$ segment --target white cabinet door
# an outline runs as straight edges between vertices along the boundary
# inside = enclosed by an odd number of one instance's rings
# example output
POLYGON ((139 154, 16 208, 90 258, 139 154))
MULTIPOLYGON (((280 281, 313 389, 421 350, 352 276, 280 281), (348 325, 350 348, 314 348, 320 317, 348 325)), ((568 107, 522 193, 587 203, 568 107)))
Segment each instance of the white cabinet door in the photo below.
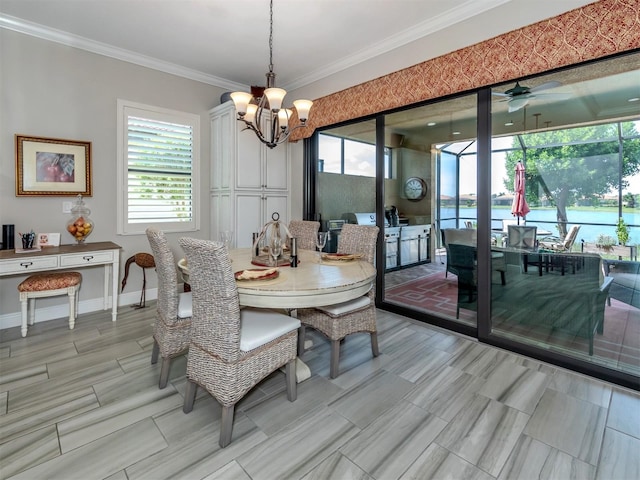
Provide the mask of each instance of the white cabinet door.
POLYGON ((289 211, 288 195, 285 193, 281 194, 271 193, 265 196, 263 203, 264 217, 264 223, 272 221, 272 216, 275 211, 279 214, 279 221, 288 226, 290 216, 289 211))
POLYGON ((235 109, 224 108, 211 117, 211 154, 212 160, 210 174, 210 187, 214 190, 228 189, 232 188, 231 181, 234 167, 235 169, 237 123, 239 123, 235 117, 235 109))
POLYGON ((289 146, 286 142, 271 149, 265 146, 266 152, 264 171, 266 189, 270 191, 275 190, 283 191, 289 189, 289 146))
POLYGON ((267 195, 259 193, 246 192, 240 192, 235 195, 236 219, 235 234, 236 240, 236 247, 241 248, 251 246, 252 233, 260 232, 266 223, 272 221, 273 212, 279 213, 279 220, 286 225, 288 225, 289 219, 289 207, 288 196, 286 193, 279 195, 277 194, 267 195))
MULTIPOLYGON (((232 207, 231 194, 227 191, 223 191, 219 192, 212 192, 210 195, 210 238, 213 240, 219 240, 220 236, 220 232, 227 230, 234 230, 235 228, 234 222, 232 222, 232 207)), ((232 244, 235 245, 235 240, 232 244)))
MULTIPOLYGON (((253 132, 244 130, 242 122, 238 122, 237 139, 237 170, 236 175, 237 179, 236 188, 241 189, 262 189, 283 191, 288 190, 289 182, 289 148, 286 142, 271 149, 261 142, 253 132)), ((270 128, 268 118, 263 121, 265 131, 270 128)))
POLYGON ((243 130, 243 122, 235 122, 238 124, 237 139, 237 161, 235 162, 236 174, 236 188, 241 189, 248 189, 259 190, 267 183, 263 180, 262 168, 263 162, 264 146, 252 131, 243 130))
POLYGON ((259 193, 246 192, 248 193, 237 193, 235 196, 236 215, 235 222, 235 229, 236 247, 241 248, 250 247, 252 242, 252 233, 256 232, 260 232, 265 222, 263 215, 263 195, 259 193))

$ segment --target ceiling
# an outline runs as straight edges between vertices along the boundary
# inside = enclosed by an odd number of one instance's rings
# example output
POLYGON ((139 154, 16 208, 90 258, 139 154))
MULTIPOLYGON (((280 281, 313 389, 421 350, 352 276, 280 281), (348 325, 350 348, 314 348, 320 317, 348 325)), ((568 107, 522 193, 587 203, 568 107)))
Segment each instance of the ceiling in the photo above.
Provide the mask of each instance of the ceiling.
MULTIPOLYGON (((264 84, 269 61, 269 0, 0 0, 0 27, 99 53, 233 90, 264 84)), ((291 90, 299 88, 375 58, 385 59, 372 72, 360 67, 362 77, 348 85, 353 85, 448 52, 559 14, 588 3, 594 0, 557 0, 541 6, 529 0, 274 0, 273 62, 278 86, 291 90), (402 55, 388 56, 389 52, 399 52, 403 49, 402 55), (433 35, 427 43, 415 43, 433 35)))

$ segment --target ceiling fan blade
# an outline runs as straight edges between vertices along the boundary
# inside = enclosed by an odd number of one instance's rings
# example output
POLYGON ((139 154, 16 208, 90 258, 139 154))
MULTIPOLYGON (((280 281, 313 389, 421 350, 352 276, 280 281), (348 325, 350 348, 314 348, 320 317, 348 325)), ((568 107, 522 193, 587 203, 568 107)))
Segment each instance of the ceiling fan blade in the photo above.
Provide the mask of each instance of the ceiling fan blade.
POLYGON ((539 98, 547 100, 566 100, 572 97, 570 93, 541 93, 537 95, 539 98))
POLYGON ((504 93, 500 92, 492 91, 492 95, 496 96, 505 97, 510 97, 511 95, 504 93))
POLYGON ((528 105, 530 99, 535 97, 531 95, 525 96, 521 96, 513 98, 508 102, 508 112, 511 113, 516 111, 528 105))
POLYGON ((530 88, 529 92, 533 93, 557 87, 562 85, 562 83, 558 81, 550 81, 539 85, 535 87, 530 88))

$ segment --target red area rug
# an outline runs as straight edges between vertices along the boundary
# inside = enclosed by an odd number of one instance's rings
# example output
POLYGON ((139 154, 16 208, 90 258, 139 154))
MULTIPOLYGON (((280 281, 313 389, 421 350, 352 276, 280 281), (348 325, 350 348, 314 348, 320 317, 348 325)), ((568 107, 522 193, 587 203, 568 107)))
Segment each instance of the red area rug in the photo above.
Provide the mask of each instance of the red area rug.
POLYGON ((451 274, 446 277, 444 271, 436 273, 387 289, 384 296, 386 301, 431 312, 435 314, 441 314, 455 317, 457 302, 457 277, 451 274))

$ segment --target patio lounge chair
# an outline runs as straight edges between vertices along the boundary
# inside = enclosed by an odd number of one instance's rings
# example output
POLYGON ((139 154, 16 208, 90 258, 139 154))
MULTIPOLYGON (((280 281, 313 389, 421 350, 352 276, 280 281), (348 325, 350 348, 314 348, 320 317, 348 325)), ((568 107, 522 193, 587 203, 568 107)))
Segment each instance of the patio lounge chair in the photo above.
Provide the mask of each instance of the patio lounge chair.
MULTIPOLYGON (((573 245, 574 244, 581 226, 579 225, 572 225, 564 239, 560 239, 559 237, 550 236, 544 238, 539 241, 539 246, 541 249, 550 250, 556 252, 571 252, 573 245)), ((560 263, 561 274, 564 275, 566 266, 566 261, 571 259, 571 266, 574 274, 577 265, 572 256, 568 258, 563 257, 559 257, 560 263)))
POLYGON ((551 236, 541 239, 539 243, 540 248, 542 248, 559 252, 570 252, 576 239, 581 226, 579 225, 573 225, 569 230, 567 234, 563 240, 558 237, 551 236))

